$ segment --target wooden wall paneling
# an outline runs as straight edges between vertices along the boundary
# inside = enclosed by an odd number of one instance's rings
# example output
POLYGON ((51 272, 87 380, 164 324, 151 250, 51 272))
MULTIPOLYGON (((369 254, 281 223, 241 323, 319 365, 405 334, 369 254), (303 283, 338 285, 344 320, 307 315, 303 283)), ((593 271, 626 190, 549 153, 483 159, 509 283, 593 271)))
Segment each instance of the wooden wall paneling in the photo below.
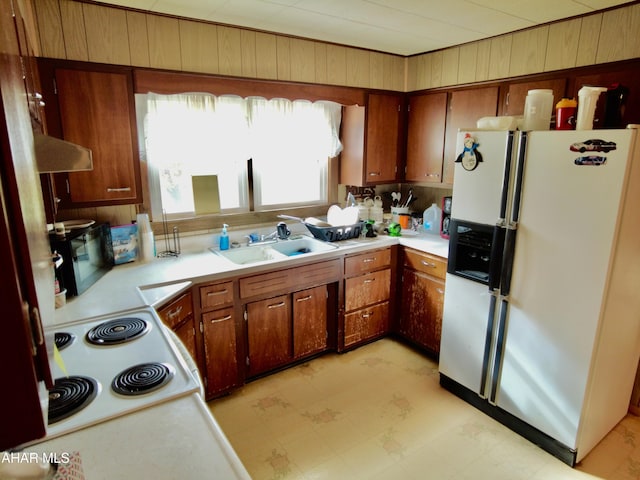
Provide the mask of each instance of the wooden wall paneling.
POLYGON ((544 71, 551 71, 575 67, 578 49, 578 43, 580 39, 580 33, 582 22, 580 18, 570 20, 549 25, 549 34, 544 67, 544 71))
POLYGON ((339 85, 347 85, 346 66, 346 48, 338 45, 328 44, 327 47, 327 83, 339 85))
POLYGON ((422 56, 412 56, 407 59, 407 65, 406 90, 408 91, 417 90, 418 80, 417 80, 420 69, 420 64, 422 56))
POLYGON ((87 40, 88 58, 90 62, 126 65, 131 65, 126 14, 125 10, 109 8, 91 4, 82 4, 87 40))
POLYGON ((323 43, 319 42, 314 42, 314 57, 315 67, 314 71, 315 75, 315 82, 318 83, 324 84, 328 83, 327 58, 327 45, 323 43))
POLYGON ((85 26, 82 7, 82 3, 61 0, 60 5, 63 33, 65 45, 66 56, 65 58, 71 60, 88 61, 88 52, 85 26))
POLYGON ((291 65, 290 38, 277 35, 276 37, 277 57, 277 76, 278 80, 283 80, 285 81, 292 80, 291 75, 291 65))
POLYGON ((313 41, 291 38, 290 44, 291 80, 311 83, 315 82, 315 45, 313 41))
POLYGON ((370 75, 370 68, 369 51, 352 48, 346 48, 346 85, 350 86, 359 87, 368 86, 370 75))
POLYGON ((432 53, 428 54, 431 59, 431 87, 438 87, 443 86, 443 71, 444 51, 437 51, 432 53))
POLYGON ((242 63, 241 40, 240 29, 236 28, 221 26, 217 26, 218 38, 218 46, 219 72, 226 75, 241 76, 242 72, 242 63))
POLYGON ((638 40, 640 29, 640 4, 635 4, 626 8, 610 10, 603 13, 602 26, 596 61, 598 63, 612 62, 626 59, 640 57, 640 43, 638 40))
POLYGON ((181 59, 179 31, 179 22, 177 19, 164 17, 155 15, 147 15, 147 26, 149 39, 150 59, 150 66, 155 68, 179 70, 182 68, 181 59))
POLYGON ((488 75, 487 79, 507 78, 509 75, 509 61, 511 56, 511 52, 513 37, 512 33, 491 39, 491 45, 489 61, 488 75))
POLYGON ((385 64, 385 84, 383 88, 398 91, 406 91, 406 80, 405 80, 407 72, 407 58, 395 55, 389 55, 385 57, 387 61, 385 64))
POLYGON ((385 62, 387 55, 371 52, 369 59, 370 62, 369 67, 369 82, 368 87, 378 89, 384 89, 385 81, 385 62))
POLYGON ((549 30, 549 25, 530 29, 514 33, 510 59, 509 72, 509 76, 516 76, 529 74, 543 71, 545 63, 545 56, 547 49, 549 30))
POLYGON ((471 83, 476 81, 476 77, 478 60, 478 52, 479 42, 473 42, 459 47, 458 69, 457 84, 471 83))
POLYGON ((256 72, 258 78, 267 79, 277 79, 277 54, 276 35, 258 32, 256 34, 256 72))
POLYGON ((196 22, 185 20, 179 20, 179 36, 182 68, 187 71, 210 73, 218 73, 219 69, 218 62, 218 37, 217 26, 200 22, 196 22))
POLYGON ((425 54, 414 57, 412 57, 415 73, 411 78, 412 80, 408 85, 408 91, 430 88, 433 86, 432 83, 431 72, 432 56, 428 54, 425 54))
POLYGON ((442 72, 442 76, 441 81, 443 86, 456 85, 458 82, 459 61, 460 51, 459 47, 453 47, 443 51, 442 72))
POLYGON ((38 0, 38 7, 35 11, 39 36, 39 48, 42 55, 47 57, 56 58, 65 58, 66 55, 59 4, 57 0, 38 0))
POLYGON ((241 30, 241 51, 242 73, 242 77, 257 78, 256 48, 256 32, 245 30, 241 30))
POLYGON ((485 81, 489 79, 489 69, 491 50, 492 41, 488 39, 476 42, 478 47, 477 52, 476 71, 475 82, 485 81))
POLYGON ((598 47, 602 22, 602 13, 591 15, 582 18, 580 34, 578 43, 578 47, 576 59, 576 66, 581 66, 590 65, 596 63, 596 58, 598 47))
POLYGON ((149 39, 147 25, 147 18, 146 14, 132 11, 127 11, 126 19, 128 32, 131 66, 150 67, 149 46, 149 39))

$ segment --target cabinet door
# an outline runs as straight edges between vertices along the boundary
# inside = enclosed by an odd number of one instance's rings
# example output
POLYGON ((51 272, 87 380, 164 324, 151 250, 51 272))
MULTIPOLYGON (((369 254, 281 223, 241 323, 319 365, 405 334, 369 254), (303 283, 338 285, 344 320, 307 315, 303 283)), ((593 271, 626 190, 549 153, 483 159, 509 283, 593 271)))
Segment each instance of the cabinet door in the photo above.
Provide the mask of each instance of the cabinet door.
POLYGON ((402 122, 402 96, 393 94, 369 94, 366 108, 358 105, 347 106, 343 109, 342 124, 342 136, 343 150, 341 154, 340 169, 340 183, 344 184, 364 186, 392 182, 396 180, 401 151, 400 145, 402 122))
POLYGON ((400 156, 401 102, 401 96, 389 94, 369 94, 366 116, 367 120, 365 175, 365 184, 372 184, 392 182, 396 180, 400 156))
POLYGON ((445 153, 443 169, 443 183, 452 185, 454 181, 454 164, 456 156, 458 129, 465 128, 475 128, 478 119, 487 116, 495 116, 497 111, 498 103, 498 87, 485 87, 451 92, 450 96, 445 141, 445 153))
POLYGON ((68 199, 62 193, 61 198, 73 204, 104 204, 141 203, 141 193, 132 81, 130 72, 85 71, 81 70, 58 68, 55 72, 55 77, 62 134, 64 139, 92 149, 93 158, 93 171, 72 172, 68 174, 68 199))
POLYGON ((444 282, 413 270, 405 269, 403 275, 403 295, 399 330, 402 335, 435 353, 439 352, 441 332, 444 292, 444 282))
POLYGON ((367 305, 375 304, 389 299, 391 279, 391 269, 386 269, 351 278, 345 280, 345 311, 350 311, 358 309, 367 305))
POLYGON ((345 315, 344 326, 344 343, 345 347, 356 344, 360 342, 386 334, 389 329, 389 301, 382 303, 353 312, 345 315))
POLYGON ((196 361, 197 358, 196 347, 195 328, 193 315, 188 320, 174 330, 175 334, 182 342, 193 360, 196 361))
POLYGON ((225 391, 238 384, 238 368, 236 352, 236 331, 233 307, 207 313, 202 315, 206 367, 207 389, 207 398, 225 391))
POLYGON ((261 373, 282 365, 290 361, 292 357, 292 335, 290 295, 281 296, 247 304, 247 323, 249 370, 249 376, 261 373))
POLYGON ((327 348, 327 286, 324 285, 294 293, 293 296, 293 353, 295 358, 299 358, 304 356, 323 351, 327 348))
POLYGON ((441 183, 442 179, 447 100, 447 92, 441 92, 433 94, 419 95, 411 97, 409 103, 406 164, 405 173, 405 181, 441 183))
POLYGON ((536 89, 552 89, 554 98, 553 103, 554 107, 553 111, 555 116, 555 104, 565 96, 566 84, 566 78, 561 78, 531 82, 515 83, 509 84, 506 93, 501 114, 506 115, 515 116, 524 114, 525 101, 529 90, 536 89))

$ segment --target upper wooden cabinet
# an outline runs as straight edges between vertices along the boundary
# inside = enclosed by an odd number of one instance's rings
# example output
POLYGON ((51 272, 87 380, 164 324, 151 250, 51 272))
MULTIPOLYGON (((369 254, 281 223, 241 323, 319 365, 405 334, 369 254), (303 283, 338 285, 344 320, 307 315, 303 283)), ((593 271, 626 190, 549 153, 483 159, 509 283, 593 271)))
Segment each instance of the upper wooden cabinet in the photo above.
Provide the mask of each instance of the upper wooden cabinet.
POLYGON ((409 100, 405 176, 405 180, 411 182, 442 183, 442 173, 447 106, 447 92, 426 94, 411 96, 409 100))
POLYGON ((403 99, 402 94, 387 94, 369 93, 366 107, 356 105, 348 106, 343 109, 342 126, 342 138, 343 148, 340 164, 340 183, 359 186, 389 183, 397 180, 401 156, 402 107, 403 99))
POLYGON ((555 112, 555 104, 565 96, 566 87, 567 81, 565 77, 546 80, 519 82, 521 83, 511 83, 507 86, 504 97, 499 110, 501 115, 515 116, 524 114, 525 101, 529 90, 540 89, 549 89, 553 91, 553 96, 554 114, 555 112))
POLYGON ((142 192, 138 152, 132 70, 127 68, 90 66, 68 62, 61 62, 42 60, 40 64, 40 72, 46 104, 45 111, 48 134, 91 148, 93 155, 93 170, 56 175, 56 194, 60 200, 61 206, 70 207, 142 203, 142 192))
POLYGON ((458 129, 475 128, 477 120, 486 116, 495 116, 497 111, 499 87, 495 86, 454 91, 450 93, 448 109, 444 154, 443 173, 442 183, 452 185, 454 180, 454 164, 456 156, 458 129))

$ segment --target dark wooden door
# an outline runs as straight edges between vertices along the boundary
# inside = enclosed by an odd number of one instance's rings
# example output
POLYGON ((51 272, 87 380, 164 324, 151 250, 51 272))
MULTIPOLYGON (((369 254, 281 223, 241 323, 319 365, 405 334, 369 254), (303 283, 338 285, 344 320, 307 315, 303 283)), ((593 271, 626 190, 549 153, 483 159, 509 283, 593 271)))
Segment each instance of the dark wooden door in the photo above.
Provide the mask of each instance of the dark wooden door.
POLYGON ((566 94, 566 87, 567 81, 565 77, 553 79, 509 84, 503 103, 501 111, 501 115, 515 116, 524 114, 525 101, 529 90, 538 89, 549 89, 553 91, 553 103, 554 107, 552 111, 552 118, 555 114, 555 104, 563 98, 566 94))
POLYGON ((293 352, 295 359, 323 351, 327 348, 327 285, 322 285, 317 287, 294 293, 293 296, 293 352))
POLYGON ((365 183, 369 184, 388 183, 396 180, 399 165, 400 155, 401 104, 402 100, 400 96, 391 94, 369 94, 366 116, 366 140, 365 183))
MULTIPOLYGON (((202 315, 207 384, 207 397, 223 392, 238 384, 238 375, 236 331, 234 312, 234 308, 227 308, 206 313, 202 315)), ((175 333, 183 339, 179 331, 175 333)), ((190 349, 189 343, 185 345, 190 349)), ((193 347, 195 350, 195 338, 193 347)), ((188 332, 183 332, 186 336, 188 332)))
POLYGON ((465 90, 455 91, 450 94, 445 143, 445 154, 443 168, 443 183, 452 185, 454 180, 454 164, 456 156, 458 130, 462 128, 475 128, 477 120, 486 116, 495 116, 497 111, 498 101, 498 87, 484 87, 465 90))
POLYGON ((405 180, 408 181, 438 183, 442 182, 442 173, 446 119, 447 101, 447 92, 412 96, 409 103, 405 180))
POLYGON ((292 358, 292 339, 291 300, 289 294, 247 304, 247 323, 249 370, 250 376, 265 372, 289 362, 292 358))

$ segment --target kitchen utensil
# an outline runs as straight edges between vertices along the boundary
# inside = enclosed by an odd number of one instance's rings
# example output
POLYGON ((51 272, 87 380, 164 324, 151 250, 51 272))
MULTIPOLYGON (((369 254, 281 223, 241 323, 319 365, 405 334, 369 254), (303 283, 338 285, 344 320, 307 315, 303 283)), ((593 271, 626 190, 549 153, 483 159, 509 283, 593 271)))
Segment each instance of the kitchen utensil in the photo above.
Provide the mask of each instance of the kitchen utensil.
POLYGON ((391 193, 392 199, 392 206, 398 206, 401 199, 401 193, 399 192, 393 192, 391 193))

